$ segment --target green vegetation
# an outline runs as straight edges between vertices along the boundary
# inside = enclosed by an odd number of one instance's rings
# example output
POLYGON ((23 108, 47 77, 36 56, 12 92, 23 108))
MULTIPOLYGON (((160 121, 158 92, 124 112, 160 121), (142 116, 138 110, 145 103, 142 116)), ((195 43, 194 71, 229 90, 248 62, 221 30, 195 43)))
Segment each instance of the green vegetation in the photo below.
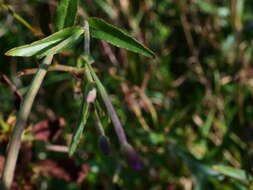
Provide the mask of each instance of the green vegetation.
POLYGON ((0 166, 3 189, 94 189, 127 189, 175 190, 179 189, 192 190, 240 190, 253 189, 252 150, 253 138, 253 90, 251 61, 252 55, 253 7, 250 0, 166 0, 118 1, 106 0, 82 1, 76 0, 0 1, 0 129, 0 166))

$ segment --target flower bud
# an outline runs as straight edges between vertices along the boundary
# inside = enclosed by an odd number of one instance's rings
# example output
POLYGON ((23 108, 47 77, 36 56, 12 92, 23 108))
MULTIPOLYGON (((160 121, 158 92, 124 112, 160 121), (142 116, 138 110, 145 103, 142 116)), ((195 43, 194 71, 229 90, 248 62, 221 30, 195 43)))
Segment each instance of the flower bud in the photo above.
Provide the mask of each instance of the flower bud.
POLYGON ((99 146, 102 152, 106 155, 108 155, 110 152, 110 145, 109 138, 104 135, 101 135, 99 138, 99 146))
POLYGON ((96 88, 93 88, 93 89, 89 91, 86 99, 87 102, 90 103, 94 102, 96 98, 96 92, 97 94, 96 88))
POLYGON ((129 144, 128 143, 124 143, 123 145, 122 143, 121 150, 122 152, 124 156, 125 156, 128 163, 132 168, 136 170, 140 170, 142 167, 141 161, 137 153, 133 147, 129 144))

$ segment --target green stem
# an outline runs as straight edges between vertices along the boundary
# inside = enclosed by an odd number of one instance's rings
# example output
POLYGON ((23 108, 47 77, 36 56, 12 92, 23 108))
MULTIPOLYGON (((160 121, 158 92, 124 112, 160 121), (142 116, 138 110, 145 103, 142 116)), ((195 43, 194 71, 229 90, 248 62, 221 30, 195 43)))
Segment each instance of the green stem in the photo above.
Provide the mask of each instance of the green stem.
POLYGON ((6 10, 16 19, 27 28, 35 35, 42 36, 40 35, 44 35, 42 33, 38 31, 34 28, 25 20, 19 15, 15 12, 11 6, 3 3, 4 2, 0 2, 0 8, 2 8, 6 10))
POLYGON ((100 136, 105 136, 105 132, 101 123, 101 121, 97 112, 96 108, 95 107, 94 114, 94 119, 96 123, 96 128, 100 136))
POLYGON ((97 86, 98 90, 100 93, 103 101, 105 105, 109 115, 113 123, 115 131, 121 144, 126 143, 127 143, 127 139, 123 128, 121 123, 115 110, 104 87, 97 76, 92 67, 90 64, 85 64, 87 65, 92 76, 97 86))
POLYGON ((17 160, 21 144, 21 139, 24 128, 25 125, 31 110, 35 97, 36 96, 44 78, 46 74, 48 66, 50 65, 52 61, 53 55, 50 55, 45 58, 39 68, 31 84, 19 111, 18 113, 17 120, 12 135, 7 151, 7 157, 4 166, 2 177, 2 182, 5 189, 9 190, 12 183, 17 160))

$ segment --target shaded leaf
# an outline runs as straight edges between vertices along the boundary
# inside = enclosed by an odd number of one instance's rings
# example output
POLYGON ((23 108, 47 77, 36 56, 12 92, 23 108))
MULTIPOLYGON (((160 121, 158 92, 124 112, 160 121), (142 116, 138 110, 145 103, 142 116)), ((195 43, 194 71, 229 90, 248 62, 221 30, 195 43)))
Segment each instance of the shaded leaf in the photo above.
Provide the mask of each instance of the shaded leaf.
POLYGON ((108 23, 101 19, 97 18, 89 18, 88 21, 90 29, 91 36, 98 39, 104 40, 118 47, 127 49, 127 50, 147 56, 155 56, 155 53, 143 45, 128 34, 122 30, 108 23))
POLYGON ((89 114, 89 107, 90 103, 86 103, 86 101, 83 106, 82 117, 81 121, 79 125, 72 138, 71 143, 69 149, 69 155, 72 156, 76 150, 77 147, 79 143, 83 133, 84 127, 86 124, 89 114))
POLYGON ((57 9, 56 18, 55 24, 56 28, 57 31, 62 29, 66 27, 73 26, 75 23, 77 12, 77 11, 79 0, 60 0, 60 3, 57 9))
POLYGON ((239 169, 228 166, 220 165, 216 165, 212 166, 212 169, 216 171, 217 172, 229 177, 235 178, 240 180, 245 181, 252 179, 252 176, 248 175, 244 170, 239 169))
POLYGON ((200 176, 217 176, 215 177, 219 176, 219 173, 210 168, 208 165, 200 160, 196 159, 193 155, 187 152, 185 152, 177 147, 177 148, 176 152, 178 156, 182 158, 182 159, 187 165, 191 171, 193 175, 200 176))
POLYGON ((68 9, 65 21, 65 23, 64 27, 69 27, 74 25, 76 20, 77 12, 78 8, 79 0, 71 0, 71 3, 69 3, 68 9))
POLYGON ((221 178, 222 176, 217 172, 210 168, 208 164, 203 162, 203 161, 197 159, 191 154, 185 151, 177 145, 171 145, 171 147, 170 147, 172 152, 177 154, 186 164, 196 181, 195 189, 204 189, 204 188, 206 185, 208 177, 212 177, 221 178))
POLYGON ((78 37, 84 32, 82 28, 80 27, 70 27, 72 28, 67 28, 53 34, 41 40, 36 41, 30 44, 17 47, 10 50, 5 53, 5 55, 10 56, 22 56, 27 57, 37 55, 44 55, 49 54, 51 49, 53 49, 53 52, 56 53, 70 43, 70 42, 73 43, 72 39, 73 40, 74 40, 78 37), (70 40, 65 41, 63 40, 68 39, 70 40), (60 42, 64 43, 60 45, 60 42))
MULTIPOLYGON (((72 156, 76 150, 77 147, 81 139, 83 133, 84 127, 86 124, 87 120, 89 116, 89 111, 90 103, 86 101, 86 98, 85 99, 83 102, 82 109, 82 110, 80 118, 80 122, 76 130, 73 135, 69 148, 69 155, 72 156)), ((85 90, 85 98, 87 95, 90 91, 92 89, 90 85, 88 83, 85 90)))

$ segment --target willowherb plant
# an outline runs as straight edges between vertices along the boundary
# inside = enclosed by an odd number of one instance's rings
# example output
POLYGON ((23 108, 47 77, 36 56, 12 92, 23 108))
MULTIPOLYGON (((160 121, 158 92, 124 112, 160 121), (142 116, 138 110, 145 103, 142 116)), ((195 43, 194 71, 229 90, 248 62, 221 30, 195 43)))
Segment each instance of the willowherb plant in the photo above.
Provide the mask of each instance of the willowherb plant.
POLYGON ((74 26, 77 13, 78 0, 65 0, 61 0, 57 12, 55 26, 57 32, 43 39, 34 42, 30 44, 11 49, 5 54, 9 56, 23 56, 21 57, 35 56, 38 58, 44 58, 36 73, 18 113, 17 120, 8 148, 6 161, 4 166, 2 182, 5 188, 9 189, 12 182, 17 159, 21 143, 21 138, 25 124, 30 113, 33 102, 43 80, 48 70, 61 70, 69 72, 83 74, 83 81, 86 85, 83 89, 83 101, 81 107, 79 124, 74 133, 69 148, 69 155, 71 156, 75 153, 83 133, 88 117, 92 114, 95 121, 97 130, 99 135, 99 145, 102 152, 109 155, 110 149, 110 142, 104 131, 97 106, 102 103, 96 98, 97 93, 100 95, 108 115, 112 122, 121 147, 121 151, 126 158, 129 164, 135 169, 141 169, 141 162, 137 153, 129 143, 121 123, 108 95, 106 89, 98 77, 93 68, 95 62, 90 54, 90 37, 106 41, 118 47, 126 49, 143 55, 153 57, 154 53, 136 40, 121 30, 99 18, 88 18, 84 26, 74 26), (72 67, 60 65, 50 65, 53 61, 53 56, 64 49, 72 47, 79 39, 84 37, 84 55, 80 56, 81 67, 72 67))

